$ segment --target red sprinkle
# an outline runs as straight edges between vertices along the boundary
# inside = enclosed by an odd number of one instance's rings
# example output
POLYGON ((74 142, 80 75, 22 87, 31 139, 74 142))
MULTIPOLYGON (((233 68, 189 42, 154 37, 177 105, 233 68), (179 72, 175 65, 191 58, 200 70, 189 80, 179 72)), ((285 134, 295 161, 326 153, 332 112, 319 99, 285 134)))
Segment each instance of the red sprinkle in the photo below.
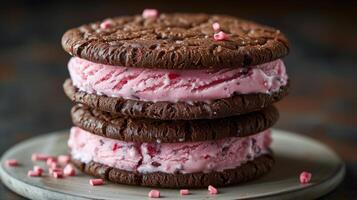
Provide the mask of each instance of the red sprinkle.
POLYGON ((311 179, 312 175, 311 173, 304 171, 300 174, 299 180, 300 178, 300 183, 303 184, 309 183, 311 179))
POLYGON ((64 164, 68 164, 70 160, 70 156, 68 155, 60 155, 60 157, 59 155, 57 159, 59 163, 64 164))
POLYGON ((104 183, 103 179, 90 179, 89 181, 90 185, 95 186, 99 185, 103 185, 104 183))
POLYGON ((158 10, 154 9, 144 9, 143 14, 142 12, 142 17, 146 19, 149 18, 157 18, 159 15, 158 10))
POLYGON ((33 169, 33 171, 37 172, 41 174, 42 174, 44 170, 42 170, 44 169, 38 166, 34 166, 33 169))
POLYGON ((214 31, 219 31, 220 29, 220 24, 216 22, 212 24, 212 29, 213 27, 214 31))
POLYGON ((63 171, 65 176, 75 176, 75 171, 74 167, 70 164, 68 164, 64 167, 63 171))
POLYGON ((184 196, 185 195, 189 195, 189 190, 187 189, 181 189, 180 191, 180 195, 184 196))
POLYGON ((41 172, 40 174, 39 172, 30 170, 30 172, 29 170, 27 175, 30 177, 40 177, 41 176, 41 172))
POLYGON ((6 161, 6 165, 11 167, 15 167, 19 165, 18 161, 15 159, 10 159, 6 161))
POLYGON ((148 193, 148 197, 153 198, 160 198, 160 191, 158 190, 152 190, 148 193))
POLYGON ((219 32, 214 34, 214 40, 217 41, 221 41, 225 40, 229 38, 228 34, 227 34, 222 31, 219 32))
POLYGON ((50 156, 43 154, 33 153, 31 157, 31 160, 34 161, 47 161, 47 160, 50 156))
POLYGON ((53 177, 57 178, 58 179, 59 178, 63 178, 63 173, 61 172, 53 172, 53 177))
POLYGON ((106 29, 110 28, 113 24, 113 21, 110 19, 106 19, 108 20, 104 20, 100 25, 101 30, 102 29, 106 29))
POLYGON ((209 185, 208 188, 209 194, 218 194, 218 190, 214 187, 211 185, 209 185))

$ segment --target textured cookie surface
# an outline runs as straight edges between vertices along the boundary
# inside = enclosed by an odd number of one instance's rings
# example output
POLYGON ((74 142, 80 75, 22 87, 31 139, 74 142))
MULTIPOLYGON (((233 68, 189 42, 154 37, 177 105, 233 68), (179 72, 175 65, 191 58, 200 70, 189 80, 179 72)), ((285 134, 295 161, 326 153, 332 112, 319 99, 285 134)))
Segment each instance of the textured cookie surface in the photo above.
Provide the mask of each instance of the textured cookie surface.
POLYGON ((276 108, 271 106, 259 111, 243 115, 236 116, 211 120, 174 120, 168 121, 149 119, 122 117, 124 116, 104 112, 81 105, 75 105, 71 112, 73 123, 77 126, 94 134, 114 139, 131 142, 155 142, 160 141, 165 143, 172 142, 184 142, 210 140, 215 140, 230 137, 242 137, 261 132, 269 128, 278 120, 279 114, 276 108))
POLYGON ((137 118, 146 118, 166 120, 179 120, 202 119, 207 119, 220 118, 243 114, 259 110, 263 108, 267 107, 283 98, 288 92, 289 84, 280 88, 280 90, 271 94, 253 94, 235 95, 229 98, 215 100, 210 102, 195 102, 191 104, 184 102, 170 103, 172 102, 150 102, 134 100, 127 100, 122 98, 116 97, 101 96, 80 91, 72 85, 72 81, 68 78, 63 85, 66 95, 74 102, 86 105, 92 108, 96 108, 103 111, 119 114, 119 115, 137 118))
POLYGON ((225 186, 242 183, 251 180, 255 179, 269 172, 273 166, 274 162, 273 155, 267 154, 259 157, 234 169, 230 169, 219 172, 203 173, 181 174, 169 174, 158 172, 154 173, 140 174, 135 172, 131 172, 110 167, 96 162, 84 163, 77 160, 72 160, 75 166, 79 168, 82 171, 90 175, 98 177, 117 183, 122 184, 170 188, 203 188, 209 185, 213 185, 217 187, 225 186))
POLYGON ((271 61, 284 56, 288 53, 289 49, 287 40, 283 34, 278 30, 252 22, 228 16, 224 16, 200 14, 161 14, 159 17, 146 19, 141 16, 129 16, 113 18, 109 27, 104 29, 100 27, 100 22, 92 23, 68 30, 62 37, 62 45, 65 50, 72 55, 86 59, 94 62, 119 66, 174 69, 193 69, 216 68, 242 67, 255 65, 271 61), (214 31, 211 24, 219 22, 222 31, 229 35, 228 39, 221 41, 216 41, 213 39, 214 31))

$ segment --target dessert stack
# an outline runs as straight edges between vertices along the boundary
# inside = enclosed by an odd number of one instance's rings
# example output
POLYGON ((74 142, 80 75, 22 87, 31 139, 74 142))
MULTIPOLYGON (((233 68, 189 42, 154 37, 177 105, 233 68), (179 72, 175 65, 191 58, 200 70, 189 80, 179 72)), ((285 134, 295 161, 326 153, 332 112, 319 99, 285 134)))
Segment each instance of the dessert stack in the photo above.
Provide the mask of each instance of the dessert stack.
POLYGON ((257 178, 267 173, 273 167, 274 159, 270 149, 271 139, 270 128, 278 119, 279 114, 273 104, 286 96, 289 86, 284 64, 281 58, 289 53, 288 42, 284 35, 278 30, 249 21, 228 16, 199 14, 160 14, 155 10, 145 10, 142 15, 120 17, 107 19, 68 30, 62 37, 62 46, 72 57, 68 64, 70 78, 64 82, 64 92, 75 103, 71 112, 74 125, 71 129, 68 144, 73 163, 81 170, 88 174, 121 184, 175 188, 201 188, 209 185, 222 186, 236 184, 257 178))

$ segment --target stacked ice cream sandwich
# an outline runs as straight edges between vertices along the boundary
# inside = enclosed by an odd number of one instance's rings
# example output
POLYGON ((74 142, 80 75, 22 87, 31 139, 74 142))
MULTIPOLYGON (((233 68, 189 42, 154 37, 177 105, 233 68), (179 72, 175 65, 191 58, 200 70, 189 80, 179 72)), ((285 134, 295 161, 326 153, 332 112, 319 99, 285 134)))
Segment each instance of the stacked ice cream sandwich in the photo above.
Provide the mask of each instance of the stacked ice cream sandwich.
POLYGON ((279 114, 273 104, 286 96, 288 88, 288 79, 282 58, 289 52, 287 38, 278 30, 252 22, 228 16, 197 14, 160 14, 152 10, 141 15, 112 18, 67 30, 62 39, 63 48, 72 56, 68 64, 71 79, 65 80, 64 87, 65 93, 75 104, 71 112, 74 126, 71 130, 68 144, 73 163, 85 173, 117 183, 135 185, 176 188, 198 188, 210 185, 221 186, 235 184, 254 179, 268 172, 273 166, 274 160, 270 149, 271 139, 269 128, 277 121, 279 114))

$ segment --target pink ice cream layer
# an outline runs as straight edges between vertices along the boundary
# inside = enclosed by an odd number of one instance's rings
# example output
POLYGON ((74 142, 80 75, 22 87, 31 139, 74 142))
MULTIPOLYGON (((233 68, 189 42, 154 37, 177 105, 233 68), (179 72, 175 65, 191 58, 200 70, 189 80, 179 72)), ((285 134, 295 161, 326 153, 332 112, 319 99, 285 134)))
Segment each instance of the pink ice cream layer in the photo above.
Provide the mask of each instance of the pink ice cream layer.
POLYGON ((230 97, 235 94, 261 93, 270 94, 277 91, 283 86, 287 84, 288 77, 286 71, 284 63, 280 59, 267 63, 248 68, 228 68, 217 70, 174 70, 138 68, 113 66, 94 63, 77 57, 72 57, 68 64, 70 75, 74 85, 82 91, 99 95, 105 95, 111 97, 120 97, 127 99, 156 102, 161 101, 176 102, 180 101, 185 102, 207 101, 230 97))
POLYGON ((254 135, 241 138, 237 137, 232 137, 224 139, 198 142, 176 143, 137 143, 120 141, 95 135, 77 127, 73 127, 70 132, 70 137, 68 143, 71 150, 71 156, 76 159, 86 163, 93 161, 123 170, 142 173, 151 173, 155 172, 172 173, 190 173, 201 172, 208 173, 212 171, 220 171, 235 168, 261 155, 267 153, 271 141, 270 130, 266 130, 254 135))

